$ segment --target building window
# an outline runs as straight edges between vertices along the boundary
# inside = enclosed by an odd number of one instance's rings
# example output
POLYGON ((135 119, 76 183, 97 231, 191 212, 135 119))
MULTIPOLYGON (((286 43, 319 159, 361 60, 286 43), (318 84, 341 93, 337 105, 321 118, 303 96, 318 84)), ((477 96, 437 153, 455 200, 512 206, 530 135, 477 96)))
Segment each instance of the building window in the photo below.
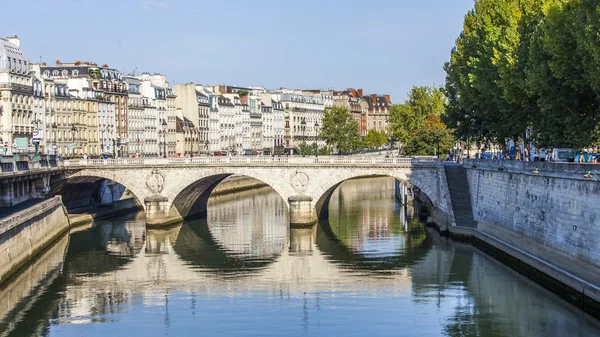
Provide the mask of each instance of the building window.
POLYGON ((62 72, 62 76, 64 76, 64 77, 68 76, 68 71, 67 70, 63 70, 62 72))
POLYGON ((59 75, 59 71, 58 70, 54 70, 52 73, 53 76, 58 76, 59 75))
POLYGON ((73 70, 72 73, 73 76, 78 76, 79 72, 78 70, 73 70))

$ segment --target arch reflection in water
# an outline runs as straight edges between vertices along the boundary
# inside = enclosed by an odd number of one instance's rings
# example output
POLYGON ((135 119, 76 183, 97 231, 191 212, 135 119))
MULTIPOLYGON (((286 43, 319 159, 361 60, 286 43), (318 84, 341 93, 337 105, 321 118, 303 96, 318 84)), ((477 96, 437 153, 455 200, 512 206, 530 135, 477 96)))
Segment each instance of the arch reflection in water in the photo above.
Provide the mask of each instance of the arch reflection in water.
POLYGON ((163 230, 145 230, 144 222, 133 219, 105 223, 106 228, 92 228, 83 235, 72 234, 63 273, 31 307, 8 336, 103 336, 117 330, 120 335, 143 336, 163 335, 196 336, 199 326, 206 335, 263 335, 267 332, 285 336, 315 335, 466 336, 546 336, 550 335, 593 336, 600 332, 596 322, 472 247, 454 243, 426 230, 414 220, 402 221, 401 211, 387 191, 392 179, 351 181, 340 186, 330 213, 330 221, 313 228, 288 229, 285 220, 285 207, 277 193, 265 191, 253 196, 240 194, 237 201, 224 198, 211 201, 208 221, 190 222, 163 230), (247 212, 254 205, 260 207, 258 216, 247 212), (41 328, 34 328, 24 322, 40 322, 41 328), (82 264, 84 255, 92 267, 82 264))
POLYGON ((320 234, 317 238, 320 249, 326 253, 331 260, 341 262, 346 268, 384 271, 408 267, 420 261, 431 246, 431 241, 422 223, 417 219, 406 217, 406 209, 395 202, 393 179, 385 177, 354 179, 344 182, 333 194, 330 201, 329 220, 320 222, 320 234))

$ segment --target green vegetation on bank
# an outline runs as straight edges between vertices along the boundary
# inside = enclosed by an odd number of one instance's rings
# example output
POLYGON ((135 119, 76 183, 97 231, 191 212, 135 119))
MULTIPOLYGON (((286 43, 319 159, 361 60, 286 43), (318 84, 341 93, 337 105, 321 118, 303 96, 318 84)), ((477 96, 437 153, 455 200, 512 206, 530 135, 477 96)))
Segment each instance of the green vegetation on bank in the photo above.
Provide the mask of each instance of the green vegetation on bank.
POLYGON ((600 2, 593 0, 476 0, 474 9, 465 15, 463 31, 457 39, 449 60, 444 67, 447 73, 445 92, 448 99, 445 115, 442 120, 453 129, 457 138, 504 144, 506 138, 534 141, 539 147, 572 147, 583 148, 599 144, 600 133, 600 2))
POLYGON ((441 89, 427 86, 422 86, 418 87, 413 87, 408 94, 408 99, 402 104, 395 105, 390 109, 388 132, 390 136, 394 141, 398 141, 404 155, 433 155, 437 152, 438 155, 446 153, 452 148, 454 143, 452 133, 441 120, 445 112, 446 99, 441 89))

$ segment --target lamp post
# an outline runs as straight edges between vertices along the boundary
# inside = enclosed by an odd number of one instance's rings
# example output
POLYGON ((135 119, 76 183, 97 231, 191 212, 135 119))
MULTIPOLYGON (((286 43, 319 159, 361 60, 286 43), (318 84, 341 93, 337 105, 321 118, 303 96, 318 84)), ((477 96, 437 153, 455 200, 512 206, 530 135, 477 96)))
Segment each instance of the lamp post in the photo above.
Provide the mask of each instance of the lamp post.
POLYGON ((315 145, 316 143, 315 152, 315 157, 318 157, 318 152, 319 148, 318 141, 318 129, 320 125, 319 125, 318 121, 316 121, 314 126, 315 128, 315 145))
POLYGON ((167 126, 166 120, 163 119, 161 124, 163 132, 163 158, 167 158, 166 149, 166 136, 167 130, 166 132, 167 126))
POLYGON ((190 158, 193 158, 193 143, 194 129, 193 127, 189 127, 190 137, 190 158))
POLYGON ((52 126, 51 124, 51 127, 53 131, 53 144, 52 146, 55 157, 57 154, 56 137, 57 137, 56 132, 57 126, 56 122, 53 122, 52 126))
POLYGON ((75 135, 78 130, 77 127, 76 128, 74 124, 72 124, 72 128, 71 129, 73 146, 72 151, 72 157, 74 157, 75 147, 75 135))
POLYGON ((36 125, 36 127, 32 135, 32 141, 35 147, 34 154, 38 154, 39 144, 40 138, 39 131, 39 124, 43 122, 41 120, 37 118, 37 113, 35 116, 35 119, 31 122, 36 125), (36 138, 33 137, 38 137, 36 138))
POLYGON ((306 121, 304 117, 303 116, 301 123, 302 133, 302 137, 303 143, 302 141, 301 148, 302 155, 304 158, 305 154, 305 137, 306 125, 306 121))
POLYGON ((104 134, 106 130, 103 127, 100 131, 101 135, 101 148, 100 155, 103 156, 104 152, 104 134))

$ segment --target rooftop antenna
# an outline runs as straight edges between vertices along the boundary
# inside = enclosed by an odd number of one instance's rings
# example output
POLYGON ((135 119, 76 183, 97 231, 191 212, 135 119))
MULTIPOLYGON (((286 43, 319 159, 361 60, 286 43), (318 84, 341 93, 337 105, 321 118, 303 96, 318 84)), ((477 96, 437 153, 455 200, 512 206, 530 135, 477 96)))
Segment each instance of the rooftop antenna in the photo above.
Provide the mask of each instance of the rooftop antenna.
POLYGON ((132 75, 135 76, 136 76, 137 67, 136 65, 133 71, 132 70, 132 75))

